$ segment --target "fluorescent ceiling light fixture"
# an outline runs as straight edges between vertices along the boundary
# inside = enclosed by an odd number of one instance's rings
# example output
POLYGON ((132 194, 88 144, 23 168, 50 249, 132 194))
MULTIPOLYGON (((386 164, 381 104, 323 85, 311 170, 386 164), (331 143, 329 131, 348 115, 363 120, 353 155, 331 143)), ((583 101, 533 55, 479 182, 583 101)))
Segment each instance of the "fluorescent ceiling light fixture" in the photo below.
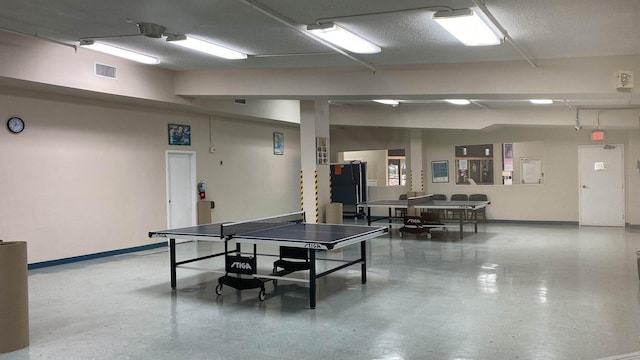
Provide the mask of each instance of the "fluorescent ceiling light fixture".
POLYGON ((238 59, 246 59, 247 55, 243 53, 220 46, 215 44, 186 35, 174 35, 167 37, 167 42, 211 55, 233 60, 238 59))
POLYGON ((160 63, 160 60, 154 57, 134 52, 102 43, 99 43, 92 40, 83 40, 79 43, 82 47, 127 59, 135 61, 146 64, 156 64, 160 63))
POLYGON ((451 104, 458 105, 469 105, 470 103, 470 101, 466 99, 447 99, 443 100, 451 104))
POLYGON ((309 25, 306 27, 306 31, 322 39, 348 51, 361 54, 372 54, 381 52, 381 48, 378 46, 346 30, 333 23, 327 23, 325 24, 309 25))
POLYGON ((538 104, 543 105, 553 104, 553 100, 551 99, 530 99, 530 102, 534 104, 538 104))
POLYGON ((379 103, 387 105, 395 106, 399 105, 399 101, 395 100, 387 99, 375 99, 372 101, 379 103))
POLYGON ((439 11, 434 13, 433 19, 466 46, 477 46, 496 45, 501 43, 501 39, 498 35, 490 26, 487 22, 486 22, 471 9, 461 9, 450 11, 439 11))

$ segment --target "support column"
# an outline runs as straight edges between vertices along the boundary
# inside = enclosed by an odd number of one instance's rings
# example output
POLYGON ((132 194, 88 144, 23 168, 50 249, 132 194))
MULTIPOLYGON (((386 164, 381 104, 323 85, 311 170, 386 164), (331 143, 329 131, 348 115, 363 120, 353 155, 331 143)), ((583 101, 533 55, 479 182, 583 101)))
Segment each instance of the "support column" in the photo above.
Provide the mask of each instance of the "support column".
POLYGON ((410 161, 409 167, 410 173, 410 191, 426 191, 426 187, 424 181, 426 174, 423 168, 423 156, 422 135, 422 131, 410 131, 410 148, 409 146, 410 161))
POLYGON ((329 105, 327 101, 300 101, 301 172, 302 209, 305 213, 307 222, 312 223, 324 222, 324 209, 330 203, 329 180, 330 182, 329 153, 329 105), (325 148, 320 150, 326 150, 325 163, 318 163, 318 150, 317 137, 326 139, 325 148))
POLYGON ((626 173, 628 172, 627 178, 625 181, 625 186, 628 192, 627 199, 627 205, 628 211, 626 215, 626 222, 636 226, 640 225, 640 196, 640 169, 638 166, 639 156, 634 154, 640 154, 640 130, 636 129, 630 129, 628 132, 628 147, 624 149, 626 161, 626 173))

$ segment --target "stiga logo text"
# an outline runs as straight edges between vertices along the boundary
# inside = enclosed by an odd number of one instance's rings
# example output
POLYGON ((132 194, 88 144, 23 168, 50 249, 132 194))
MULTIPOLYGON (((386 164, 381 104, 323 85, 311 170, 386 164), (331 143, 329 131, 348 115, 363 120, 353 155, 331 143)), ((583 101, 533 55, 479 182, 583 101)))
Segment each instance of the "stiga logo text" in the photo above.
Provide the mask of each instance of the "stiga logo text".
POLYGON ((236 261, 231 264, 231 268, 242 269, 248 270, 252 270, 252 267, 250 263, 238 262, 236 261))

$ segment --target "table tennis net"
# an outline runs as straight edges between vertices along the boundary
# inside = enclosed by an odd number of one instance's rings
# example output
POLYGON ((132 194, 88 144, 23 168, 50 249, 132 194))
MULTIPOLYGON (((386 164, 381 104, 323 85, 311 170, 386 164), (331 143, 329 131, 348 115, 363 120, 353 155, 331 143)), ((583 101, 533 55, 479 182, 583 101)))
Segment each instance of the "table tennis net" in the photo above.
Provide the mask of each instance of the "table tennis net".
POLYGON ((238 235, 275 228, 294 223, 301 223, 305 221, 305 217, 304 212, 297 212, 293 213, 263 218, 230 223, 222 224, 221 229, 221 237, 231 237, 238 235))
POLYGON ((410 197, 407 200, 409 206, 413 206, 418 205, 425 203, 427 203, 433 201, 433 195, 422 195, 424 196, 410 197))

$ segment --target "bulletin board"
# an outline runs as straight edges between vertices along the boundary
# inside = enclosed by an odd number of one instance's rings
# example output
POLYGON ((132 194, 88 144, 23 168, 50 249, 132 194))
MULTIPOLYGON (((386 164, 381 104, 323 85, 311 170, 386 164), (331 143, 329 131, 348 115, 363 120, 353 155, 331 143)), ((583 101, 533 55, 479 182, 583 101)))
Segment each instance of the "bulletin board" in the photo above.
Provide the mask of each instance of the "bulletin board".
POLYGON ((521 184, 543 184, 543 177, 542 160, 538 158, 520 158, 521 172, 521 184))
POLYGON ((491 185, 494 183, 493 174, 493 144, 482 144, 480 145, 461 145, 455 146, 455 175, 456 185, 491 185))

